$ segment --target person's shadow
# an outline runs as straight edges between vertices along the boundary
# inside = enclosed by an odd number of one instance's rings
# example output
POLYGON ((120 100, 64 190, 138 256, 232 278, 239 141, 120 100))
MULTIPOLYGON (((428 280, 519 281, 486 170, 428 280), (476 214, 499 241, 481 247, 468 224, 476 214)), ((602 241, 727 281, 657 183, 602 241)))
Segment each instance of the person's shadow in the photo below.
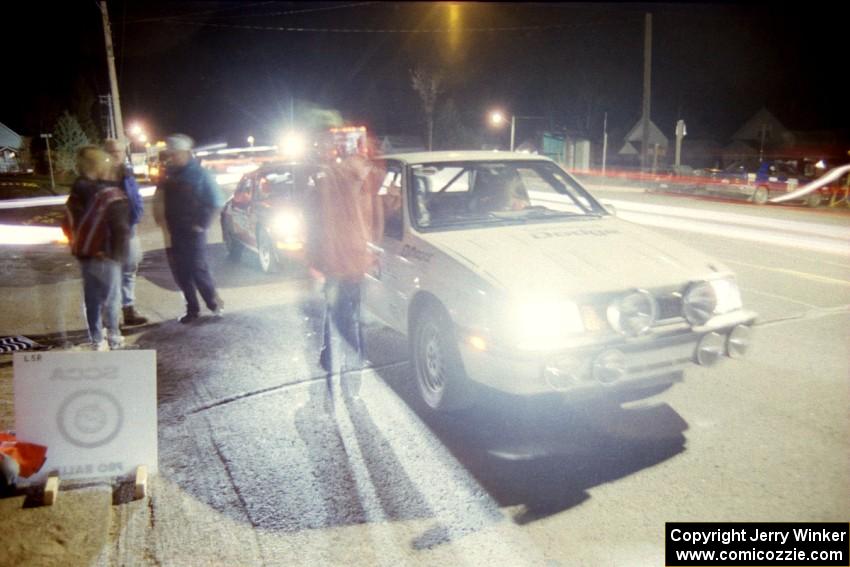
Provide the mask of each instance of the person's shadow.
MULTIPOLYGON (((286 262, 275 273, 267 274, 260 271, 256 255, 246 250, 238 259, 230 258, 223 243, 208 244, 207 258, 216 286, 223 289, 256 286, 277 282, 309 279, 306 269, 295 261, 286 262)), ((159 287, 172 291, 179 291, 170 268, 167 249, 146 250, 137 274, 159 287)))

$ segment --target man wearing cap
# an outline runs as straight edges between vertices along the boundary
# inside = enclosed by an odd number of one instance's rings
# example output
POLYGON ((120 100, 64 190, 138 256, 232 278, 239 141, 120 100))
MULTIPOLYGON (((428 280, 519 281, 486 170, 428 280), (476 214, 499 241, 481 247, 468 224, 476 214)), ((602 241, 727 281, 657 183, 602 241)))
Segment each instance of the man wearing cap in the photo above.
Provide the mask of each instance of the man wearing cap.
POLYGON ((128 247, 122 267, 121 282, 121 297, 124 326, 144 325, 149 320, 137 312, 134 305, 135 299, 135 284, 138 267, 142 259, 142 250, 140 240, 136 228, 142 217, 144 211, 142 198, 139 192, 139 188, 132 170, 127 161, 123 145, 117 139, 107 139, 104 144, 104 148, 113 160, 115 169, 114 174, 128 198, 130 231, 128 242, 128 247))
POLYGON ((206 254, 207 231, 224 202, 222 193, 213 177, 192 155, 193 140, 186 135, 176 134, 166 138, 167 150, 163 153, 166 160, 166 173, 156 188, 163 205, 163 215, 171 240, 171 266, 174 279, 183 292, 186 302, 186 313, 178 320, 186 325, 198 319, 200 312, 200 306, 197 296, 198 291, 206 305, 217 318, 222 315, 223 302, 216 291, 206 254))

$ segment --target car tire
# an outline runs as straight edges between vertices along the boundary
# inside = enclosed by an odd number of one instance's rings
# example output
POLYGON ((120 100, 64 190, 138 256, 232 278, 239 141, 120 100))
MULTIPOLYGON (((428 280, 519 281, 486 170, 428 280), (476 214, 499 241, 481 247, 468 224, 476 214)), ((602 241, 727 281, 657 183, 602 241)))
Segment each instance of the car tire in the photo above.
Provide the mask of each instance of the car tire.
POLYGON ((753 203, 760 205, 764 205, 768 202, 769 194, 768 188, 764 186, 757 187, 753 193, 752 198, 753 203))
POLYGON ((278 262, 272 241, 264 230, 260 230, 257 241, 258 256, 259 266, 264 273, 275 273, 278 269, 278 262))
POLYGON ((817 191, 815 191, 806 196, 805 203, 809 208, 815 208, 819 207, 822 201, 822 195, 817 191))
POLYGON ((411 358, 414 368, 416 382, 421 399, 431 410, 443 412, 465 409, 474 405, 473 386, 465 372, 458 347, 452 323, 448 315, 441 306, 432 303, 425 306, 415 320, 411 340, 411 358))
POLYGON ((235 237, 228 223, 222 220, 221 224, 222 230, 222 237, 228 254, 228 258, 233 261, 238 261, 241 256, 243 248, 242 246, 235 237))

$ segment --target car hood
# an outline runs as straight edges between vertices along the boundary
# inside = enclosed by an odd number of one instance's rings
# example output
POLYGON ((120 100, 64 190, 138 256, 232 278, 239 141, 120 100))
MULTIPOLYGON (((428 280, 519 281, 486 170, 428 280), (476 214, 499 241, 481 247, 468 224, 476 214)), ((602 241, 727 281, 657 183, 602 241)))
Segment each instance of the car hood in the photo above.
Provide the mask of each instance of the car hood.
POLYGON ((730 271, 725 266, 713 259, 670 238, 614 217, 604 217, 597 219, 543 224, 539 223, 423 234, 424 240, 473 270, 496 286, 509 292, 582 295, 636 288, 649 289, 679 285, 730 271))

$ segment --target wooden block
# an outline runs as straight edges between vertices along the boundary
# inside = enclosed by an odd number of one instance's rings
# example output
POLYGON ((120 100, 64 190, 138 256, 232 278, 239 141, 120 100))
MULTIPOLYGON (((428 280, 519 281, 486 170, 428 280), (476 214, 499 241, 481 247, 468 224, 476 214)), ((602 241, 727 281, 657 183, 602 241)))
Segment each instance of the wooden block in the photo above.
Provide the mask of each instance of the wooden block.
POLYGON ((59 476, 50 476, 47 480, 44 491, 44 505, 51 506, 55 503, 58 496, 59 486, 59 476))
POLYGON ((147 494, 147 484, 148 480, 147 469, 145 465, 141 465, 136 468, 135 485, 135 499, 143 499, 147 494))

